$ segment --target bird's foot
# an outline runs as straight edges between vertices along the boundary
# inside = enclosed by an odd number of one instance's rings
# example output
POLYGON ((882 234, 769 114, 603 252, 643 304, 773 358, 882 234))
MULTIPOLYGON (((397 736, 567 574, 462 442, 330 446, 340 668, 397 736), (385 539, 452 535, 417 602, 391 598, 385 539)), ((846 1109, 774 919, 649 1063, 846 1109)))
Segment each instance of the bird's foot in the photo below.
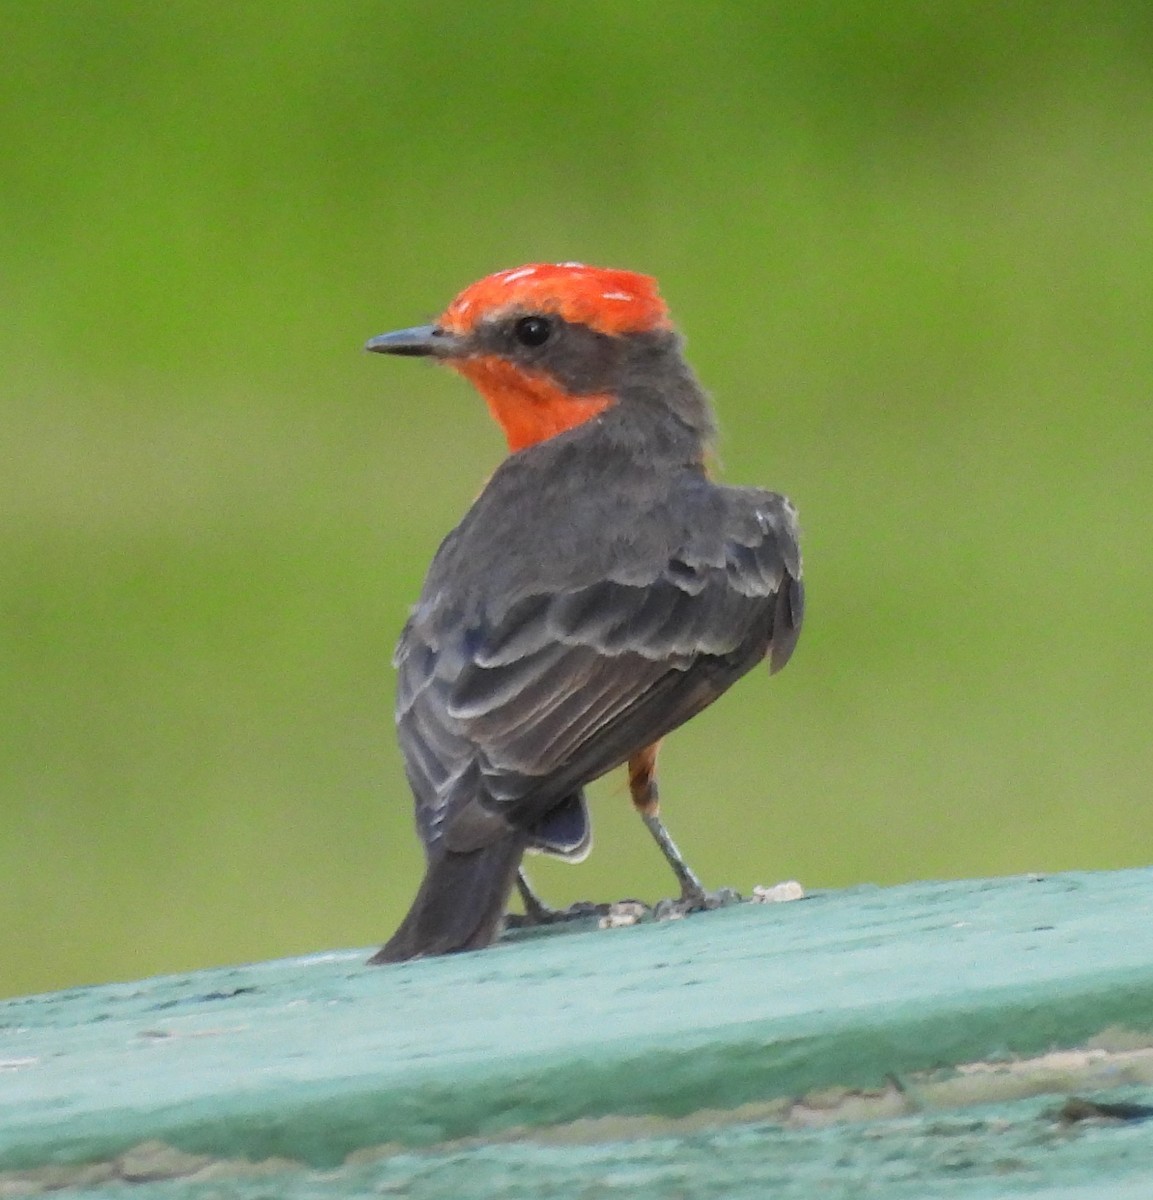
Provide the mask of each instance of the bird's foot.
POLYGON ((740 903, 744 898, 733 888, 722 888, 711 892, 701 889, 685 889, 680 899, 667 899, 659 901, 652 910, 653 918, 658 921, 675 920, 696 912, 707 911, 740 903))
POLYGON ((606 903, 596 903, 588 901, 578 901, 563 909, 558 909, 537 900, 534 904, 526 904, 525 914, 511 913, 506 915, 505 922, 507 929, 524 929, 604 917, 612 906, 606 903))

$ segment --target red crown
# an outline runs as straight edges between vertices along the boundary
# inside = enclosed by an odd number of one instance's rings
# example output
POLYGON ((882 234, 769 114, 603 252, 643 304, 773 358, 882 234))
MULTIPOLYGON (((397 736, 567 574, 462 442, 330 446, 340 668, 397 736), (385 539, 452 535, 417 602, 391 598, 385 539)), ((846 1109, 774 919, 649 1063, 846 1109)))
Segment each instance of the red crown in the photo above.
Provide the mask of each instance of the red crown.
POLYGON ((441 316, 439 324, 449 332, 467 334, 483 320, 514 310, 552 314, 574 323, 582 323, 604 334, 615 335, 670 327, 667 308, 652 277, 627 271, 594 267, 578 263, 531 264, 498 272, 470 285, 456 297, 441 316))

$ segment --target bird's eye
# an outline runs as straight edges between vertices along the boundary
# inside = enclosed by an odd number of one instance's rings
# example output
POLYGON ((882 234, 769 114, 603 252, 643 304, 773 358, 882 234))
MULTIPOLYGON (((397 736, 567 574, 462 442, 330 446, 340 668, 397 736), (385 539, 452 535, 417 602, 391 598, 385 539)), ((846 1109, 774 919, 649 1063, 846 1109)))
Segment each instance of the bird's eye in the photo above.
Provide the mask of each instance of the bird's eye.
POLYGON ((527 316, 517 320, 513 328, 514 336, 523 346, 536 347, 543 345, 549 338, 552 332, 552 322, 541 316, 527 316))

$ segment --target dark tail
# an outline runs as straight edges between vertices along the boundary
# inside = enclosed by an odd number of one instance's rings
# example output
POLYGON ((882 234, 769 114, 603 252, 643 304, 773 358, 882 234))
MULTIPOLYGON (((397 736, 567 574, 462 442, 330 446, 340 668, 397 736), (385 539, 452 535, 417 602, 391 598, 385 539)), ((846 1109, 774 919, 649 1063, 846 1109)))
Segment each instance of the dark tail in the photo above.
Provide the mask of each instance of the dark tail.
POLYGON ((525 836, 512 832, 492 844, 468 853, 456 853, 437 846, 429 861, 423 882, 406 917, 391 938, 368 962, 373 965, 484 948, 496 937, 526 844, 525 836))

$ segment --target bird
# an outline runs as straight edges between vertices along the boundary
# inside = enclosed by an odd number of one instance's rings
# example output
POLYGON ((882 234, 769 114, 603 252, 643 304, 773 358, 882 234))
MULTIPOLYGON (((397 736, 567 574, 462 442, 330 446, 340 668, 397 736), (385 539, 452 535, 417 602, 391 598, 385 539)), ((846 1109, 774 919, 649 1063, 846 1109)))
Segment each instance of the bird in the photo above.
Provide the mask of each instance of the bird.
POLYGON ((521 863, 527 851, 580 861, 592 846, 585 785, 626 765, 631 800, 677 877, 682 912, 710 907, 710 898, 661 821, 656 758, 662 740, 764 660, 774 673, 788 662, 801 630, 804 594, 796 508, 785 496, 759 488, 722 485, 713 479, 715 423, 711 401, 684 357, 683 344, 654 278, 635 272, 568 262, 533 263, 489 275, 461 291, 435 322, 373 337, 365 348, 375 353, 426 358, 452 368, 472 384, 505 434, 509 450, 464 516, 438 548, 395 651, 397 732, 426 861, 424 878, 405 918, 370 963, 390 963, 485 948, 500 935, 514 886, 533 915, 551 912, 531 891, 521 863))

